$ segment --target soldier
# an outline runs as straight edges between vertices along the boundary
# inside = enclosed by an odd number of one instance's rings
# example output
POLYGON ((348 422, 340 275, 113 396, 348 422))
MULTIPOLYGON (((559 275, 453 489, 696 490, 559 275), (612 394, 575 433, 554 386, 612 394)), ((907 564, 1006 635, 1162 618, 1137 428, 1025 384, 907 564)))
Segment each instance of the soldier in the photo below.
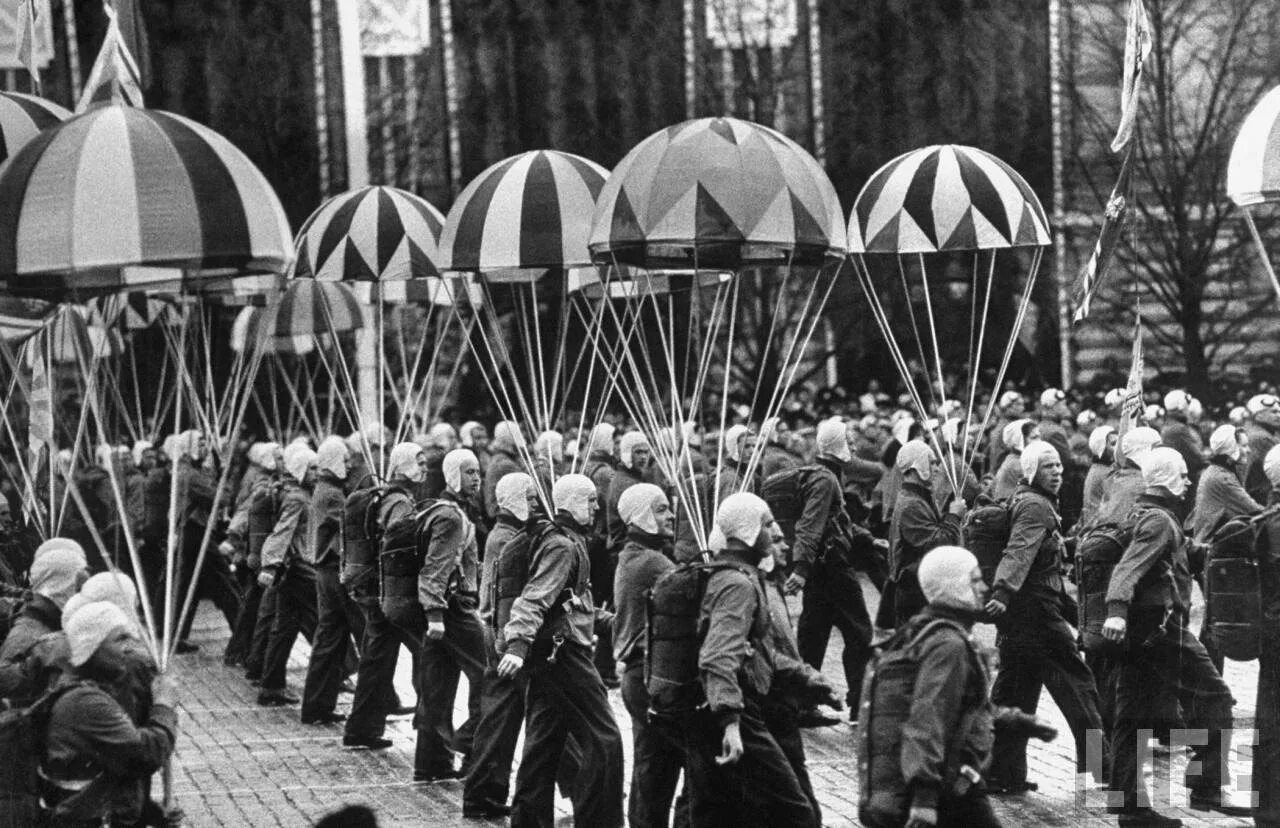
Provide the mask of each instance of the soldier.
POLYGON ((1106 480, 1114 464, 1114 457, 1118 434, 1111 425, 1101 425, 1091 431, 1088 442, 1090 453, 1092 460, 1084 482, 1080 526, 1085 527, 1092 525, 1102 500, 1106 480))
POLYGON ((446 488, 438 501, 453 507, 429 511, 418 534, 419 552, 423 562, 418 577, 418 598, 427 623, 421 651, 420 680, 422 686, 414 781, 459 778, 465 774, 453 767, 453 751, 470 755, 474 731, 479 721, 485 646, 483 629, 478 614, 478 558, 474 526, 463 511, 463 503, 480 491, 481 481, 478 461, 468 449, 456 449, 446 454, 441 464, 446 488), (465 672, 469 685, 469 719, 453 734, 452 717, 459 678, 465 672))
POLYGON ((747 477, 748 468, 756 447, 757 437, 747 425, 734 425, 725 431, 723 439, 724 459, 717 476, 716 487, 718 502, 726 497, 739 491, 748 491, 759 494, 761 479, 761 469, 758 465, 751 479, 747 477))
MULTIPOLYGON (((600 423, 590 431, 588 459, 582 471, 595 484, 599 506, 595 519, 595 525, 588 541, 588 552, 591 560, 593 596, 598 607, 608 607, 614 603, 614 579, 619 550, 609 546, 606 500, 615 474, 614 449, 615 427, 608 423, 600 423)), ((611 635, 598 635, 594 657, 594 662, 606 685, 611 689, 620 686, 611 635)))
POLYGON ((1161 432, 1161 444, 1175 449, 1183 456, 1193 483, 1192 490, 1207 464, 1204 452, 1205 447, 1202 436, 1190 423, 1192 409, 1200 404, 1186 391, 1177 388, 1165 395, 1164 402, 1166 422, 1161 432))
POLYGON ((940 464, 933 450, 921 440, 911 440, 899 452, 895 463, 903 475, 902 489, 896 502, 889 533, 890 563, 894 584, 895 620, 899 626, 924 608, 926 602, 916 576, 916 570, 925 553, 938 546, 958 544, 960 537, 961 520, 966 510, 963 498, 952 499, 945 516, 938 508, 929 484, 940 464))
POLYGON ((515 471, 497 482, 495 495, 499 508, 493 529, 487 539, 482 565, 481 589, 479 613, 484 626, 486 666, 482 682, 481 717, 475 731, 470 763, 463 794, 463 815, 467 818, 494 818, 510 815, 507 803, 512 762, 524 718, 527 681, 523 672, 509 679, 499 677, 497 670, 499 655, 495 644, 509 613, 509 606, 503 605, 504 617, 499 616, 499 605, 504 599, 498 573, 498 563, 508 545, 514 541, 527 542, 526 530, 538 496, 532 476, 515 471))
POLYGON ((765 420, 761 427, 760 436, 766 443, 761 462, 762 476, 766 478, 779 472, 802 466, 802 459, 792 450, 792 435, 786 422, 777 417, 772 417, 765 420))
POLYGON ((310 518, 314 533, 314 556, 317 584, 317 625, 304 688, 301 710, 302 724, 327 724, 344 720, 346 716, 333 712, 344 676, 352 635, 358 641, 364 637, 364 616, 340 583, 340 564, 345 498, 344 487, 348 474, 349 451, 342 438, 331 436, 322 441, 317 451, 317 471, 310 518))
MULTIPOLYGON (((1017 707, 1028 714, 1035 714, 1042 689, 1046 687, 1070 724, 1076 743, 1077 772, 1085 772, 1088 733, 1101 733, 1102 724, 1094 677, 1081 658, 1070 619, 1076 619, 1063 585, 1063 551, 1056 497, 1062 482, 1062 466, 1056 449, 1041 440, 1027 444, 1020 456, 1023 480, 1010 502, 1010 537, 995 574, 992 595, 985 608, 997 625, 1001 667, 991 695, 997 705, 1017 707)), ((1011 794, 1038 788, 1027 780, 1026 736, 1001 732, 997 734, 990 783, 991 790, 1011 794)))
MULTIPOLYGON (((697 662, 706 704, 678 723, 686 741, 686 783, 690 798, 691 820, 693 825, 816 826, 819 820, 788 759, 763 719, 762 706, 775 678, 774 647, 768 635, 772 622, 759 564, 769 556, 782 534, 763 499, 750 493, 739 493, 726 498, 716 513, 716 526, 725 541, 715 560, 729 565, 711 573, 701 604, 700 627, 706 631, 700 643, 697 662)), ((821 434, 820 445, 830 447, 821 434)), ((836 422, 842 436, 844 424, 836 422)))
POLYGON ((1207 739, 1190 739, 1193 757, 1185 775, 1192 809, 1241 816, 1250 812, 1224 803, 1221 786, 1230 778, 1227 765, 1233 698, 1203 646, 1184 624, 1191 605, 1192 585, 1186 537, 1182 529, 1182 504, 1190 484, 1183 455, 1170 447, 1152 449, 1142 461, 1146 487, 1136 506, 1133 538, 1112 573, 1107 594, 1107 615, 1102 634, 1114 643, 1131 643, 1116 659, 1115 710, 1111 742, 1112 757, 1110 787, 1123 795, 1123 805, 1110 811, 1118 814, 1120 824, 1170 828, 1181 824, 1180 820, 1164 817, 1148 807, 1140 760, 1143 729, 1163 724, 1157 720, 1170 714, 1152 687, 1167 687, 1178 697, 1188 729, 1207 731, 1207 739))
POLYGON ((258 704, 264 706, 293 705, 301 701, 286 688, 286 668, 290 651, 300 631, 310 639, 316 627, 316 584, 313 537, 310 527, 311 500, 315 477, 316 454, 304 444, 294 442, 283 451, 285 477, 280 515, 271 533, 263 542, 261 569, 257 578, 262 587, 275 590, 276 608, 264 662, 258 704))
MULTIPOLYGON (((416 657, 421 644, 420 637, 392 624, 380 607, 376 588, 368 588, 357 601, 365 616, 364 635, 361 642, 356 688, 349 717, 344 730, 343 745, 349 747, 379 749, 390 747, 392 742, 384 737, 386 718, 398 705, 393 688, 393 680, 402 644, 416 657)), ((376 525, 383 530, 411 514, 417 499, 416 492, 426 477, 426 462, 422 448, 411 441, 393 446, 388 459, 389 482, 378 506, 376 525)), ((418 671, 414 669, 414 686, 418 689, 418 671)), ((347 583, 348 591, 357 585, 347 583)), ((381 537, 370 540, 379 544, 381 537)))
POLYGON ((484 475, 483 492, 483 503, 486 516, 491 519, 496 516, 498 507, 495 498, 495 491, 498 480, 510 473, 523 471, 524 465, 520 459, 520 452, 525 443, 518 424, 510 421, 504 421, 497 424, 488 447, 490 458, 484 475))
POLYGON ((1007 423, 1002 432, 1002 440, 1007 452, 996 471, 991 486, 990 494, 993 499, 1000 500, 1006 499, 1014 493, 1021 478, 1021 470, 1020 455, 1026 443, 1039 439, 1039 428, 1034 421, 1027 419, 1020 419, 1007 423))
POLYGON ((848 533, 854 528, 845 511, 841 473, 850 456, 845 425, 839 418, 832 418, 818 426, 815 473, 807 476, 801 488, 802 512, 796 523, 792 570, 784 584, 788 594, 803 592, 802 608, 796 634, 799 649, 804 661, 816 669, 821 670, 832 628, 839 629, 843 640, 842 658, 851 715, 856 717, 863 673, 870 655, 871 623, 862 594, 862 586, 850 557, 848 533))
POLYGON ((589 583, 590 566, 583 537, 591 531, 598 502, 594 486, 586 476, 571 474, 557 480, 551 495, 556 512, 554 525, 539 535, 531 552, 529 579, 503 632, 505 651, 498 668, 499 675, 509 679, 524 669, 528 677, 525 749, 518 771, 511 821, 512 827, 552 824, 556 771, 570 735, 582 751, 574 800, 574 824, 605 827, 622 826, 623 756, 620 733, 610 710, 605 688, 592 663, 591 648, 596 616, 589 583))
POLYGON ((438 422, 432 426, 425 438, 421 440, 427 464, 427 475, 423 485, 423 496, 430 498, 438 497, 446 486, 443 475, 443 457, 458 446, 458 436, 452 425, 446 422, 438 422))
POLYGON ((618 551, 625 541, 626 528, 617 511, 617 503, 622 493, 631 486, 641 482, 653 482, 650 478, 651 449, 648 441, 644 434, 638 431, 631 431, 622 435, 619 445, 619 461, 616 467, 605 501, 609 548, 618 551))
POLYGON ((1140 463, 1145 454, 1160 443, 1159 433, 1148 427, 1142 426, 1126 432, 1119 442, 1119 449, 1123 458, 1123 462, 1104 479, 1102 497, 1091 524, 1081 524, 1084 529, 1109 523, 1118 523, 1126 519, 1144 488, 1140 463))
POLYGON ((1259 794, 1254 816, 1256 826, 1272 826, 1280 824, 1280 507, 1280 453, 1280 448, 1273 447, 1263 459, 1264 470, 1272 487, 1267 506, 1272 511, 1262 524, 1258 541, 1258 559, 1263 599, 1256 704, 1258 743, 1253 751, 1252 774, 1253 787, 1259 794))
POLYGON ((648 592, 661 576, 675 567, 671 559, 671 545, 675 529, 675 517, 665 493, 653 484, 639 483, 626 490, 618 501, 619 516, 627 526, 627 539, 620 555, 614 589, 617 599, 613 659, 623 664, 622 697, 631 719, 633 740, 633 770, 628 811, 628 824, 637 828, 668 825, 672 802, 683 763, 683 750, 661 729, 648 726, 649 700, 644 675, 646 605, 648 592))
POLYGON ((1263 507, 1247 493, 1240 479, 1238 465, 1242 452, 1236 425, 1227 424, 1215 429, 1210 438, 1209 463, 1201 475, 1195 490, 1194 506, 1188 525, 1194 539, 1202 544, 1210 542, 1215 532, 1233 518, 1257 515, 1263 507))

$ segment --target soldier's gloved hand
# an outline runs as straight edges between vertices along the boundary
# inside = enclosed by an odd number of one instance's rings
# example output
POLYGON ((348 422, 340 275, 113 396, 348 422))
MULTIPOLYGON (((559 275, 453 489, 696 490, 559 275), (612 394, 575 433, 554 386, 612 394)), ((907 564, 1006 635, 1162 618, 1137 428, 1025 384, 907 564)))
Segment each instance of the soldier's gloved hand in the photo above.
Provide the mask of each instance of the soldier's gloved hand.
POLYGON ((936 809, 922 806, 912 806, 909 813, 905 828, 931 828, 937 824, 937 813, 936 809))
POLYGON ((958 517, 963 518, 967 510, 966 504, 963 498, 957 497, 952 500, 948 510, 949 513, 958 517))
POLYGON ((783 588, 785 593, 789 595, 798 593, 804 588, 806 581, 805 577, 793 572, 788 577, 784 583, 783 588))
POLYGON ((1035 738, 1044 741, 1052 741, 1057 736, 1057 730, 1044 720, 1015 708, 999 708, 996 715, 995 722, 996 729, 1017 737, 1035 738))
POLYGON ((263 567, 259 572, 257 576, 257 582, 261 587, 266 588, 271 586, 275 577, 275 572, 274 568, 268 567, 263 567))
POLYGON ((444 637, 445 631, 445 625, 443 620, 438 621, 429 621, 427 631, 427 639, 439 641, 444 637))
POLYGON ((1007 610, 1007 606, 1002 602, 991 598, 986 604, 984 610, 989 617, 996 618, 1004 615, 1007 610))
POLYGON ((1108 641, 1115 642, 1119 642, 1123 640, 1127 632, 1127 622, 1125 618, 1117 616, 1107 617, 1102 628, 1102 635, 1108 641))
POLYGON ((1044 742, 1049 742, 1054 740, 1058 734, 1057 729, 1046 721, 1037 717, 1033 717, 1033 722, 1030 727, 1029 732, 1030 736, 1044 742))
POLYGON ((814 698, 817 704, 824 704, 838 711, 843 710, 844 703, 835 687, 824 677, 820 677, 811 687, 814 698))
POLYGON ((218 551, 225 557, 229 559, 233 556, 235 549, 234 545, 229 541, 224 540, 217 547, 218 551))
POLYGON ((734 721, 725 726, 722 742, 722 752, 714 759, 718 765, 734 764, 743 756, 744 749, 740 733, 740 727, 738 722, 734 721))
POLYGON ((513 677, 523 667, 524 659, 511 653, 506 653, 502 658, 497 667, 497 672, 500 677, 508 679, 513 677))
POLYGON ((175 709, 177 705, 177 682, 172 676, 165 674, 159 674, 153 680, 151 686, 153 704, 175 709))

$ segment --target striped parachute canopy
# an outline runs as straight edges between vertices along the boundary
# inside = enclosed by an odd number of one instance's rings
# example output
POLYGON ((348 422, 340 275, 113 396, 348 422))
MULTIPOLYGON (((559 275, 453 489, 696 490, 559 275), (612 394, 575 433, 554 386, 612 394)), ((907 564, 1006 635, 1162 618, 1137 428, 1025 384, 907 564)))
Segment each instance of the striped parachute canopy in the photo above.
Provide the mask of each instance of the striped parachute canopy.
POLYGON ((140 291, 98 297, 88 302, 95 321, 106 327, 116 327, 124 331, 144 330, 156 324, 176 325, 181 323, 182 315, 173 301, 157 296, 150 296, 140 291))
POLYGON ((1246 206, 1280 200, 1280 85, 1263 97, 1245 119, 1233 145, 1227 169, 1227 194, 1237 206, 1246 206))
POLYGON ((616 166, 599 198, 590 239, 591 254, 599 264, 628 264, 651 268, 734 270, 753 265, 822 264, 826 258, 843 256, 846 246, 843 212, 834 189, 824 170, 807 151, 780 133, 760 125, 728 117, 695 119, 663 129, 641 142, 616 166))
MULTIPOLYGON (((482 272, 560 269, 590 265, 590 256, 587 244, 596 202, 609 172, 592 161, 567 153, 550 150, 537 150, 510 157, 486 169, 464 189, 449 213, 440 242, 442 270, 482 272)), ((531 279, 539 278, 540 273, 529 273, 531 279)))
POLYGON ((848 226, 849 252, 906 254, 980 250, 1049 245, 1051 241, 1048 221, 1040 202, 1022 176, 1001 160, 979 149, 957 145, 937 145, 909 152, 891 161, 874 174, 856 200, 848 226))
POLYGON ((71 117, 71 113, 62 107, 40 97, 14 92, 0 92, 0 161, 4 161, 16 153, 40 132, 71 117))
POLYGON ((118 331, 108 329, 92 322, 89 308, 79 305, 62 305, 46 318, 40 327, 24 344, 25 362, 28 367, 46 356, 54 363, 92 365, 97 360, 119 354, 123 349, 123 341, 118 331))
POLYGON ((227 282, 243 274, 282 274, 293 258, 287 218, 271 186, 245 155, 214 131, 176 114, 117 105, 99 106, 41 132, 8 161, 0 173, 0 276, 12 293, 56 299, 81 298, 126 290, 162 290, 200 291, 206 279, 227 282))
POLYGON ((1023 177, 1000 159, 979 149, 958 145, 938 145, 907 152, 886 164, 866 183, 851 212, 848 231, 852 264, 874 319, 921 423, 951 407, 941 396, 947 374, 959 377, 966 405, 957 411, 965 428, 949 437, 936 429, 927 432, 954 492, 962 493, 970 486, 971 461, 978 448, 971 433, 985 433, 992 417, 993 403, 978 407, 979 379, 986 367, 995 369, 994 388, 1001 388, 1027 315, 1044 248, 1051 243, 1050 228, 1042 205, 1023 177), (1020 258, 1019 250, 1030 251, 1030 270, 1014 274, 1020 258), (887 298, 901 294, 906 313, 887 298), (913 361, 926 368, 925 380, 912 368, 913 361))
POLYGON ((369 186, 336 196, 323 203, 308 219, 298 234, 295 278, 334 281, 383 283, 439 275, 437 245, 444 218, 438 210, 425 200, 409 192, 388 186, 369 186))
POLYGON ((299 344, 332 333, 344 333, 362 329, 365 325, 364 313, 357 298, 345 284, 319 283, 313 280, 291 280, 283 291, 278 304, 261 309, 245 308, 238 316, 233 330, 232 349, 241 353, 261 336, 269 352, 305 353, 312 349, 299 344), (288 347, 278 348, 282 340, 289 343, 288 347))

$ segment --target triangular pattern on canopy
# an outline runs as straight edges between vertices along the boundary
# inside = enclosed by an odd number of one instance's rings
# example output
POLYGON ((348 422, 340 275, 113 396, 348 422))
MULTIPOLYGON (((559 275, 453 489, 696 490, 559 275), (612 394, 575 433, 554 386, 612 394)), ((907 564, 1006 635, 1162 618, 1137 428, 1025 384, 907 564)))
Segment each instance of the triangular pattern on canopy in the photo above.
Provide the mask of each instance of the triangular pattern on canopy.
POLYGON ((870 178, 855 203, 847 229, 850 253, 920 253, 981 250, 1050 245, 1050 226, 1041 203, 1022 176, 1000 159, 979 149, 958 145, 937 145, 908 152, 887 163, 870 178))
POLYGON ((297 261, 293 277, 346 282, 388 282, 439 275, 437 245, 445 217, 426 200, 406 191, 387 186, 369 186, 336 196, 323 203, 307 220, 296 238, 297 261))
POLYGON ((809 153, 781 133, 757 124, 732 118, 703 118, 674 125, 649 136, 624 157, 608 179, 598 201, 589 243, 596 262, 656 266, 737 267, 752 264, 755 257, 776 265, 779 260, 813 264, 844 253, 846 245, 843 213, 829 178, 809 153))

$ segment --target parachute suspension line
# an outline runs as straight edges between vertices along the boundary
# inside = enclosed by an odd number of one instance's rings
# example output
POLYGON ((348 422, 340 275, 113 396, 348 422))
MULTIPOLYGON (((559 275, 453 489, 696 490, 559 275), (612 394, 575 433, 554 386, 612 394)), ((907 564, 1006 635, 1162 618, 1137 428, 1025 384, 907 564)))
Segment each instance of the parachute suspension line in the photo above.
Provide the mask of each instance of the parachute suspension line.
MULTIPOLYGON (((319 396, 317 388, 320 366, 318 360, 309 360, 303 355, 296 355, 296 361, 299 366, 299 389, 301 394, 303 389, 302 381, 305 377, 305 397, 310 407, 311 414, 318 427, 323 427, 324 434, 334 434, 334 424, 331 406, 327 412, 327 416, 321 412, 319 396)), ((264 353, 263 360, 267 359, 268 354, 264 353)))
MULTIPOLYGON (((538 308, 536 280, 530 282, 528 293, 516 289, 520 299, 520 304, 514 320, 521 337, 529 386, 527 398, 530 402, 526 421, 532 429, 543 430, 545 403, 545 395, 544 374, 542 370, 542 355, 538 346, 540 339, 532 329, 530 323, 537 325, 538 308)), ((520 379, 512 374, 512 382, 519 385, 520 379)))
POLYGON ((1280 281, 1268 255, 1266 247, 1256 225, 1251 208, 1246 207, 1241 210, 1244 214, 1248 228, 1255 244, 1257 250, 1278 297, 1280 297, 1280 281))
MULTIPOLYGON (((720 435, 724 434, 727 417, 729 390, 733 357, 734 337, 737 319, 740 280, 735 280, 730 316, 722 381, 720 413, 720 435)), ((721 502, 720 476, 717 471, 714 479, 711 503, 713 507, 721 502)), ((723 467, 725 448, 725 443, 722 438, 717 440, 717 470, 723 467)))
MULTIPOLYGON (((931 340, 937 372, 938 394, 945 399, 946 387, 943 371, 943 364, 938 343, 938 333, 932 303, 931 292, 924 254, 917 254, 921 274, 928 321, 930 326, 931 340)), ((960 496, 960 484, 954 454, 949 451, 939 451, 939 456, 956 496, 960 496)), ((928 373, 926 368, 926 378, 928 373)))
MULTIPOLYGON (((768 333, 762 351, 758 356, 760 371, 757 377, 749 411, 754 414, 757 406, 765 367, 772 351, 775 338, 793 273, 794 249, 788 252, 787 264, 781 269, 783 274, 782 281, 778 288, 777 296, 773 304, 768 333)), ((763 270, 757 270, 757 296, 763 295, 765 284, 763 270)))
MULTIPOLYGON (((336 329, 333 313, 326 296, 322 292, 320 304, 329 339, 334 351, 331 359, 321 338, 316 336, 315 351, 331 381, 329 406, 333 407, 333 383, 339 384, 337 397, 338 403, 349 422, 353 424, 362 437, 358 442, 362 457, 370 470, 381 474, 379 459, 375 458, 369 440, 363 438, 370 423, 365 420, 355 379, 352 374, 336 329)), ((278 309, 277 305, 274 310, 264 314, 264 321, 270 322, 270 331, 274 333, 278 309)), ((264 344, 267 328, 265 324, 258 334, 264 344)), ((367 324, 371 321, 364 316, 365 310, 361 307, 362 324, 367 324)), ((379 373, 379 386, 382 377, 379 373)))
POLYGON ((292 410, 288 426, 291 435, 300 424, 318 444, 320 440, 319 425, 318 420, 313 421, 306 402, 302 398, 299 388, 306 369, 305 365, 299 364, 296 369, 292 378, 286 373, 281 372, 281 381, 284 385, 292 403, 292 410))
POLYGON ((428 376, 421 386, 422 392, 415 392, 416 381, 420 370, 423 354, 427 349, 427 340, 433 330, 434 314, 434 297, 429 297, 429 304, 415 356, 410 366, 404 328, 407 307, 399 308, 397 330, 402 366, 408 369, 404 375, 405 393, 405 402, 394 433, 394 442, 399 443, 420 425, 418 421, 418 411, 421 400, 432 381, 431 368, 436 362, 440 349, 437 341, 437 347, 432 349, 432 358, 428 370, 428 376))
MULTIPOLYGON (((1003 384, 1009 363, 1029 306, 1032 292, 1043 257, 1043 248, 1035 248, 1031 266, 1027 276, 1010 337, 1003 353, 993 388, 998 390, 1003 384)), ((981 431, 985 432, 991 417, 995 402, 994 398, 988 404, 981 431)), ((993 250, 992 268, 994 268, 994 260, 995 254, 993 250)))
MULTIPOLYGON (((978 335, 976 351, 971 357, 970 368, 970 382, 965 421, 965 431, 961 459, 966 469, 971 468, 973 457, 977 450, 977 443, 975 439, 971 453, 969 436, 976 398, 980 364, 985 343, 986 323, 990 309, 990 302, 993 288, 996 254, 993 249, 990 253, 980 326, 978 328, 978 335)), ((987 407, 987 417, 984 417, 982 427, 978 434, 984 434, 991 411, 1000 392, 1000 387, 998 383, 993 389, 992 398, 987 407)), ((975 276, 973 286, 975 314, 974 318, 978 319, 976 312, 976 298, 978 283, 978 267, 981 253, 975 250, 974 257, 974 272, 975 276)))
MULTIPOLYGON (((586 429, 588 402, 591 396, 598 360, 594 351, 583 347, 579 351, 565 388, 565 400, 562 407, 564 415, 568 415, 568 399, 570 390, 576 381, 584 360, 586 360, 586 375, 582 399, 576 429, 580 439, 586 429)), ((602 309, 590 305, 589 300, 579 291, 574 299, 566 292, 566 309, 572 308, 583 327, 585 336, 589 338, 603 317, 602 309), (582 304, 587 304, 591 311, 590 316, 582 310, 582 304)), ((577 452, 570 466, 572 472, 579 473, 585 469, 590 453, 590 435, 588 435, 586 450, 577 452)), ((601 422, 611 394, 606 378, 605 386, 601 391, 600 401, 597 407, 593 428, 601 422)))
MULTIPOLYGON (((53 536, 59 535, 61 527, 71 495, 70 483, 74 476, 76 464, 87 450, 84 444, 88 436, 88 421, 90 406, 81 406, 72 452, 72 461, 67 471, 68 487, 64 491, 53 536)), ((62 345, 74 348, 71 327, 75 322, 68 322, 62 326, 61 330, 56 329, 45 337, 46 351, 46 372, 52 401, 55 372, 55 364, 53 360, 53 335, 60 333, 63 340, 62 345)), ((94 391, 94 377, 86 376, 83 388, 86 397, 94 391)), ((67 314, 74 314, 74 311, 68 310, 67 314)), ((51 463, 51 480, 53 468, 51 463)))
POLYGON ((568 310, 571 299, 568 290, 566 269, 562 274, 565 278, 557 280, 558 313, 557 318, 558 329, 555 342, 556 353, 554 370, 551 376, 550 406, 548 412, 548 426, 566 427, 566 422, 568 398, 572 381, 576 377, 583 355, 580 350, 571 372, 566 376, 567 360, 567 343, 570 318, 568 310))
MULTIPOLYGON (((247 387, 255 381, 266 347, 267 338, 264 330, 259 330, 249 359, 237 387, 232 388, 232 394, 228 396, 229 403, 226 435, 235 435, 242 426, 249 399, 247 387)), ((211 544, 212 535, 216 525, 211 519, 205 527, 193 570, 194 574, 187 586, 186 595, 171 632, 176 633, 183 621, 192 610, 203 566, 211 544)), ((210 515, 218 514, 228 494, 231 470, 230 454, 233 449, 228 447, 228 456, 222 463, 210 515)), ((166 664, 172 657, 178 642, 171 636, 167 643, 166 664)))
MULTIPOLYGON (((140 433, 145 429, 145 416, 141 396, 141 384, 138 371, 136 349, 131 342, 128 351, 135 410, 140 433)), ((158 395, 162 386, 157 386, 157 395, 158 395)), ((140 439, 141 435, 136 436, 140 439)))
MULTIPOLYGON (((10 404, 15 398, 15 388, 21 390, 23 398, 28 401, 28 413, 30 409, 31 391, 22 374, 20 356, 14 354, 9 342, 0 337, 0 356, 11 373, 5 397, 0 405, 0 417, 9 440, 14 449, 15 460, 22 477, 26 496, 22 500, 22 508, 29 524, 35 524, 43 542, 50 536, 40 506, 40 499, 35 481, 38 476, 39 456, 32 458, 29 449, 24 449, 17 436, 10 414, 10 404)), ((54 475, 52 450, 50 446, 45 446, 50 456, 50 481, 54 475)), ((6 464, 0 464, 6 470, 12 480, 12 473, 6 464)), ((27 353, 31 339, 23 347, 23 353, 27 353)))
POLYGON ((273 415, 268 421, 273 428, 277 439, 282 445, 287 444, 286 425, 281 416, 279 402, 278 373, 282 374, 284 370, 277 356, 268 364, 267 379, 269 388, 271 409, 273 415))
MULTIPOLYGON (((161 672, 166 672, 168 664, 171 640, 176 630, 174 619, 175 568, 177 547, 178 513, 178 469, 183 447, 175 446, 171 456, 168 526, 166 549, 164 589, 164 615, 161 633, 161 651, 158 665, 161 672)), ((175 381, 181 384, 182 362, 185 356, 187 330, 190 319, 190 308, 184 301, 181 306, 182 322, 176 335, 175 381)), ((180 388, 175 398, 173 435, 182 434, 183 395, 180 388)), ((166 342, 171 338, 166 331, 166 342)))
MULTIPOLYGON (((824 310, 844 265, 844 258, 838 261, 830 278, 826 280, 826 288, 816 306, 811 303, 818 290, 817 279, 813 284, 800 319, 807 320, 808 327, 802 338, 798 335, 791 340, 791 348, 783 361, 783 376, 773 391, 772 397, 765 411, 766 419, 778 416, 784 399, 794 383, 804 356, 821 321, 824 310)), ((765 440, 758 440, 749 460, 745 479, 750 481, 763 458, 765 440)), ((823 273, 820 266, 819 276, 823 273)), ((792 266, 789 261, 788 268, 792 266)))
MULTIPOLYGON (((929 419, 921 396, 911 377, 909 368, 901 348, 893 337, 887 314, 879 298, 867 263, 862 256, 856 256, 855 271, 872 312, 873 317, 876 321, 914 406, 921 417, 922 424, 929 419)), ((943 454, 936 430, 926 430, 939 457, 943 454)))
MULTIPOLYGON (((905 305, 911 324, 913 335, 917 346, 922 368, 927 362, 926 352, 913 302, 912 291, 907 276, 905 266, 905 257, 896 254, 895 258, 904 294, 905 305)), ((929 392, 930 404, 929 408, 937 409, 936 400, 933 393, 932 382, 929 378, 926 368, 926 383, 929 392)), ((909 370, 903 374, 904 384, 913 385, 915 381, 909 370)), ((921 405, 920 409, 922 413, 922 426, 928 418, 927 408, 921 405)))

